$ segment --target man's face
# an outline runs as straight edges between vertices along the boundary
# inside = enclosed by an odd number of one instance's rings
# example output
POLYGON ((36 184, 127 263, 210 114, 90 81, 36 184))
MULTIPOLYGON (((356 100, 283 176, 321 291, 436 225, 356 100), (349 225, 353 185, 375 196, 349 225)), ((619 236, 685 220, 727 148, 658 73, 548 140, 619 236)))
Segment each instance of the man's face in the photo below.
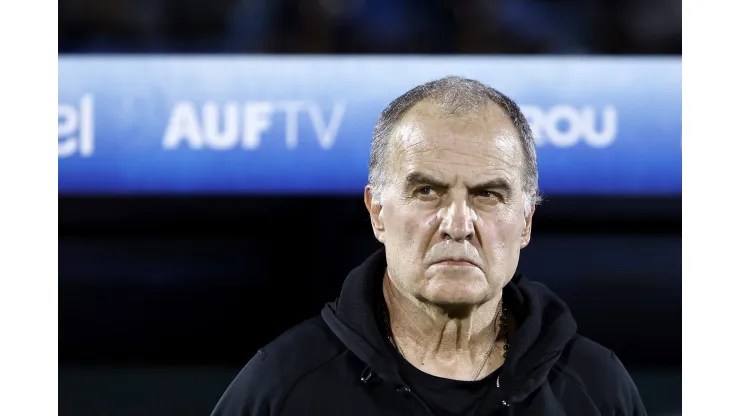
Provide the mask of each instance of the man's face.
POLYGON ((529 243, 532 214, 525 216, 523 185, 523 155, 516 129, 503 111, 496 105, 466 117, 444 117, 439 115, 433 103, 421 102, 412 108, 400 122, 390 143, 390 152, 385 170, 387 185, 381 201, 372 198, 372 188, 366 188, 365 201, 371 216, 376 237, 385 245, 390 277, 397 287, 420 300, 440 305, 474 305, 488 301, 511 279, 517 267, 520 249, 529 243))

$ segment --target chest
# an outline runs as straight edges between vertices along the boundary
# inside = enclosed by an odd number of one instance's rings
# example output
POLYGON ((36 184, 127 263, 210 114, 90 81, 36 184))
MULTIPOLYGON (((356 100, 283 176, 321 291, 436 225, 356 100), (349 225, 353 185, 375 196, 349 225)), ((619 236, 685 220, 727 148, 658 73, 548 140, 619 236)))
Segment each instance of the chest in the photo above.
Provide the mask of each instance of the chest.
MULTIPOLYGON (((444 401, 444 392, 431 393, 427 390, 416 391, 381 382, 363 383, 357 379, 357 382, 346 382, 320 388, 305 386, 295 389, 283 404, 281 415, 316 415, 326 416, 339 415, 362 416, 396 415, 411 416, 446 416, 450 414, 467 415, 518 415, 523 416, 560 415, 600 416, 600 412, 588 396, 579 389, 559 383, 552 385, 546 382, 523 401, 506 406, 493 396, 482 398, 471 397, 471 400, 482 400, 478 403, 457 403, 458 408, 465 409, 462 413, 452 411, 455 407, 440 406, 440 400, 444 401), (435 393, 434 397, 428 396, 435 393)), ((464 397, 458 395, 450 400, 464 400, 464 397)))

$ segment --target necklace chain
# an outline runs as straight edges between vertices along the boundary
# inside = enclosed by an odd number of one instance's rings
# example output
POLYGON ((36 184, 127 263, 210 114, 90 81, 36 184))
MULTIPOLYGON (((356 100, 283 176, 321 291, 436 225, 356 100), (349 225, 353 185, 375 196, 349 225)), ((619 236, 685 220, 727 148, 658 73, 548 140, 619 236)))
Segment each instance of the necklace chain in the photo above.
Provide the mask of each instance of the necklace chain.
MULTIPOLYGON (((489 360, 499 335, 502 329, 504 333, 504 347, 503 356, 505 360, 509 348, 508 341, 507 312, 506 308, 503 305, 503 298, 499 305, 498 311, 494 321, 499 322, 496 326, 493 338, 486 355, 480 367, 473 378, 473 381, 477 380, 488 361, 489 360)), ((383 311, 388 335, 388 339, 399 351, 402 356, 406 358, 405 354, 398 343, 396 342, 390 323, 387 307, 383 311)))
POLYGON ((495 320, 497 323, 492 341, 488 351, 480 367, 473 378, 473 380, 477 380, 481 372, 485 366, 489 359, 492 353, 495 343, 500 331, 504 317, 502 311, 503 313, 503 300, 499 303, 499 308, 495 320))

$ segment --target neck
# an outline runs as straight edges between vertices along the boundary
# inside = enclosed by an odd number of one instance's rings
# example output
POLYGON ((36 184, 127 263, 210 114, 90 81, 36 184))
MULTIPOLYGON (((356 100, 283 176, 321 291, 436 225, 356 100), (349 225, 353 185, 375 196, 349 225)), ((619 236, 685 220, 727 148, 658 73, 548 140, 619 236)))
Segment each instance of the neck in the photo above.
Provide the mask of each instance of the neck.
POLYGON ((392 340, 397 348, 408 362, 424 372, 441 377, 460 380, 471 380, 475 378, 482 378, 503 364, 503 331, 499 331, 501 292, 497 293, 493 298, 479 305, 436 305, 416 298, 396 286, 386 273, 383 282, 383 293, 388 310, 392 340))

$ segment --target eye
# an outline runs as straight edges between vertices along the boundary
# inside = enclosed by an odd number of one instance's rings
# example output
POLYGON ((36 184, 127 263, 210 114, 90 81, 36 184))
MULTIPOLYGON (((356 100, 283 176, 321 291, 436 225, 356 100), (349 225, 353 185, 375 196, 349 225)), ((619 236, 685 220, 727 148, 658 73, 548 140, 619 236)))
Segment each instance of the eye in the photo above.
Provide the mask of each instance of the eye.
POLYGON ((424 186, 417 189, 417 194, 424 195, 431 195, 434 191, 434 189, 430 186, 424 186))
POLYGON ((432 200, 437 198, 438 194, 437 190, 431 186, 421 186, 415 190, 415 195, 419 198, 423 200, 432 200))
POLYGON ((491 191, 486 190, 484 191, 479 192, 477 196, 479 196, 485 199, 499 199, 502 197, 498 193, 491 191))

